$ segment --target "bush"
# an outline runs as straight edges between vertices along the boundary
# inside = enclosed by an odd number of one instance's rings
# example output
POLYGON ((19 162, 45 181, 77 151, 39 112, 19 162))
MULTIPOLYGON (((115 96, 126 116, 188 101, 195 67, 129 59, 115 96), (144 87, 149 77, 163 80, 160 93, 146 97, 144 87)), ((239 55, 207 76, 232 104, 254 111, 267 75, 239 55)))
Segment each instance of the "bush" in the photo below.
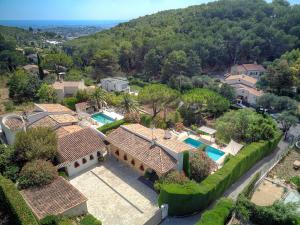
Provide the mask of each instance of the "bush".
POLYGON ((222 199, 220 199, 216 205, 215 204, 214 208, 203 213, 200 220, 195 224, 198 225, 223 225, 227 222, 232 210, 234 206, 234 202, 230 199, 224 198, 222 199))
POLYGON ((137 112, 133 112, 129 113, 126 113, 124 117, 124 120, 129 123, 140 123, 141 117, 140 119, 140 114, 137 112))
POLYGON ((20 173, 19 182, 19 186, 22 188, 26 188, 38 186, 42 186, 51 183, 57 176, 57 169, 50 162, 41 160, 34 160, 36 161, 29 162, 23 167, 20 173))
POLYGON ((0 201, 9 212, 11 215, 11 217, 13 224, 18 225, 38 225, 38 223, 34 215, 31 210, 26 203, 22 196, 17 189, 14 183, 8 179, 4 178, 5 177, 0 176, 0 201))
POLYGON ((126 122, 123 120, 117 120, 117 121, 107 124, 97 129, 101 132, 105 134, 109 131, 113 129, 115 129, 124 124, 126 122))
POLYGON ((186 151, 183 153, 183 171, 184 171, 186 176, 189 177, 190 177, 190 172, 191 174, 190 168, 189 153, 190 152, 186 151))
POLYGON ((275 136, 275 138, 269 141, 263 141, 252 143, 246 146, 240 151, 238 155, 233 158, 215 173, 209 176, 199 184, 192 182, 190 182, 184 185, 174 184, 162 184, 159 197, 159 204, 169 204, 169 215, 187 215, 204 209, 224 193, 224 191, 240 178, 243 174, 251 168, 254 164, 273 151, 277 145, 282 135, 278 132, 275 136))
POLYGON ((155 182, 154 187, 156 190, 160 190, 162 184, 179 184, 183 185, 190 182, 190 180, 184 174, 179 172, 180 171, 170 171, 170 172, 161 177, 160 179, 155 182))
POLYGON ((300 192, 300 176, 295 176, 291 178, 290 181, 291 183, 295 185, 298 191, 300 192))
POLYGON ((11 112, 15 110, 15 106, 13 102, 11 101, 6 101, 8 102, 4 102, 3 104, 5 108, 6 113, 7 112, 11 112))
POLYGON ((53 215, 48 215, 50 216, 47 216, 41 220, 40 219, 40 224, 43 225, 59 225, 59 219, 58 217, 53 215))
POLYGON ((143 126, 150 128, 150 127, 152 124, 152 120, 153 120, 151 115, 146 114, 142 114, 141 117, 141 121, 140 121, 143 126))
POLYGON ((256 182, 258 181, 261 175, 259 171, 256 175, 255 173, 255 175, 247 186, 243 189, 242 194, 249 198, 252 196, 253 192, 253 191, 255 187, 256 182))
POLYGON ((101 221, 97 220, 96 218, 89 214, 89 215, 84 216, 84 218, 80 221, 80 225, 100 225, 102 224, 101 221))
POLYGON ((198 182, 200 182, 206 177, 210 174, 215 165, 215 164, 208 156, 204 151, 197 151, 197 153, 195 153, 193 158, 191 159, 190 166, 190 178, 198 182))
POLYGON ((78 99, 75 97, 67 97, 69 98, 64 98, 64 100, 62 102, 63 105, 74 111, 76 110, 75 106, 78 102, 78 99))

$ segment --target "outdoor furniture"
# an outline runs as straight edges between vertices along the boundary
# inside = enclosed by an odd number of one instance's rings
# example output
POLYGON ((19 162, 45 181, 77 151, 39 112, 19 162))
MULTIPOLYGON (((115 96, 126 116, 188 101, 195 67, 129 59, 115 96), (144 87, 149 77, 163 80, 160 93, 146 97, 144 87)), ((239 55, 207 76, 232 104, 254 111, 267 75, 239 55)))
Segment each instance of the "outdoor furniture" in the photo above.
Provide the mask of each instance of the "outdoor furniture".
POLYGON ((300 161, 298 160, 296 160, 293 164, 293 168, 296 170, 298 170, 300 167, 300 161))

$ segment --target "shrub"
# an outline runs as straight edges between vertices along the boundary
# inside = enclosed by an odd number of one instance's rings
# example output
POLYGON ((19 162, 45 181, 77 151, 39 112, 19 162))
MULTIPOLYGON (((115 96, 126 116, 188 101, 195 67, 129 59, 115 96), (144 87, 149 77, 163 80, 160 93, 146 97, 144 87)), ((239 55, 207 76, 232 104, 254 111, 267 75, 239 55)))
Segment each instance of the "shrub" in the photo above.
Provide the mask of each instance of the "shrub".
POLYGON ((15 110, 15 106, 13 102, 11 101, 6 101, 8 102, 4 102, 3 104, 5 108, 6 113, 7 112, 11 112, 15 110))
POLYGON ((69 98, 64 98, 64 100, 62 102, 63 105, 74 111, 76 110, 75 106, 78 102, 78 99, 75 97, 67 97, 69 98))
POLYGON ((141 117, 141 121, 140 121, 142 125, 149 128, 152 124, 152 120, 154 120, 151 118, 153 117, 147 114, 142 114, 141 117))
POLYGON ((177 171, 170 171, 170 172, 161 177, 160 179, 155 182, 154 186, 156 190, 160 190, 162 184, 179 184, 183 185, 190 182, 190 180, 184 174, 177 171))
POLYGON ((80 225, 100 225, 102 224, 101 221, 97 220, 96 218, 89 214, 85 216, 84 217, 80 222, 80 225))
POLYGON ((249 198, 253 193, 253 191, 255 187, 256 182, 259 180, 261 174, 260 173, 259 171, 256 175, 255 173, 255 175, 247 186, 243 189, 242 194, 249 198))
POLYGON ((117 120, 117 121, 107 124, 97 129, 101 132, 104 133, 104 134, 113 129, 115 129, 119 127, 120 126, 126 122, 123 120, 117 120))
POLYGON ((34 160, 36 161, 29 162, 25 164, 20 173, 19 182, 19 186, 22 188, 26 188, 38 186, 42 186, 51 183, 57 176, 57 172, 56 167, 53 166, 50 162, 41 160, 34 160))
POLYGON ((140 123, 141 117, 140 119, 140 114, 137 112, 129 112, 131 113, 126 113, 124 117, 124 120, 129 123, 140 123))
POLYGON ((191 174, 190 168, 189 153, 190 152, 186 151, 183 153, 183 171, 184 171, 186 176, 189 177, 190 177, 190 172, 191 174))
POLYGON ((294 184, 299 192, 300 192, 300 176, 295 176, 291 178, 290 181, 290 182, 294 184))
POLYGON ((215 164, 208 156, 205 152, 201 151, 197 151, 197 153, 195 153, 190 163, 190 178, 193 179, 198 182, 202 181, 203 179, 209 175, 214 167, 214 163, 215 164))
POLYGON ((223 198, 219 200, 213 208, 213 209, 207 211, 203 213, 200 220, 195 224, 198 225, 223 225, 227 222, 232 210, 234 206, 234 202, 231 199, 223 198))
POLYGON ((41 220, 40 219, 40 224, 43 225, 59 225, 59 218, 57 216, 53 215, 48 215, 50 216, 47 216, 41 220))
POLYGON ((184 185, 174 184, 162 184, 160 189, 159 202, 160 205, 165 203, 169 205, 169 215, 187 215, 204 209, 211 203, 223 194, 225 190, 229 187, 236 181, 257 162, 274 150, 282 136, 278 131, 275 138, 269 141, 263 141, 252 143, 244 147, 239 153, 239 154, 226 163, 223 167, 213 174, 209 176, 198 185, 197 183, 191 182, 184 185))
POLYGON ((55 132, 48 128, 42 127, 32 128, 26 131, 22 131, 17 133, 14 145, 16 160, 22 163, 25 162, 30 161, 34 159, 38 159, 53 160, 56 155, 57 151, 57 137, 55 132))
POLYGON ((18 225, 38 225, 38 223, 35 217, 23 198, 22 196, 17 189, 14 183, 8 179, 4 178, 5 177, 0 176, 0 201, 9 212, 12 215, 11 218, 13 220, 13 224, 18 225))

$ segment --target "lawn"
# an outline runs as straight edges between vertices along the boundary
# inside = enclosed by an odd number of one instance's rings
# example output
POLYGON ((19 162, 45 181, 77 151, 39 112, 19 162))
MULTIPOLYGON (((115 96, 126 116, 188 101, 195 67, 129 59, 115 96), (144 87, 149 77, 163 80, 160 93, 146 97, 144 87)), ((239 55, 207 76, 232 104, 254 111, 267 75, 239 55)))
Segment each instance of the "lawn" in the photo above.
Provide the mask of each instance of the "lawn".
POLYGON ((294 161, 299 160, 300 160, 300 152, 294 149, 293 149, 291 150, 290 150, 286 157, 283 158, 273 169, 269 174, 269 176, 273 177, 275 176, 286 181, 288 181, 294 176, 299 175, 300 171, 298 169, 298 171, 293 168, 293 165, 294 161))

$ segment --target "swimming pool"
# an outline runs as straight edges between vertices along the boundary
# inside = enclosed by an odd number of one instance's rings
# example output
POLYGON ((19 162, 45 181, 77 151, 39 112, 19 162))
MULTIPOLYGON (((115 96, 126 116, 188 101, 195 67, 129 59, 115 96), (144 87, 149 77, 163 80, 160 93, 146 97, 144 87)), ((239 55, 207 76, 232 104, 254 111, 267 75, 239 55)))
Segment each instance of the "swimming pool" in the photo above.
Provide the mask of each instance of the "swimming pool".
POLYGON ((102 113, 98 113, 93 115, 92 114, 92 118, 98 122, 104 125, 104 124, 108 124, 113 122, 116 120, 102 113))
MULTIPOLYGON (((216 161, 222 157, 225 153, 222 151, 220 151, 220 150, 208 145, 205 150, 205 151, 210 158, 215 161, 216 161)), ((183 141, 188 144, 197 149, 203 145, 205 144, 200 141, 192 138, 188 138, 183 141)))

